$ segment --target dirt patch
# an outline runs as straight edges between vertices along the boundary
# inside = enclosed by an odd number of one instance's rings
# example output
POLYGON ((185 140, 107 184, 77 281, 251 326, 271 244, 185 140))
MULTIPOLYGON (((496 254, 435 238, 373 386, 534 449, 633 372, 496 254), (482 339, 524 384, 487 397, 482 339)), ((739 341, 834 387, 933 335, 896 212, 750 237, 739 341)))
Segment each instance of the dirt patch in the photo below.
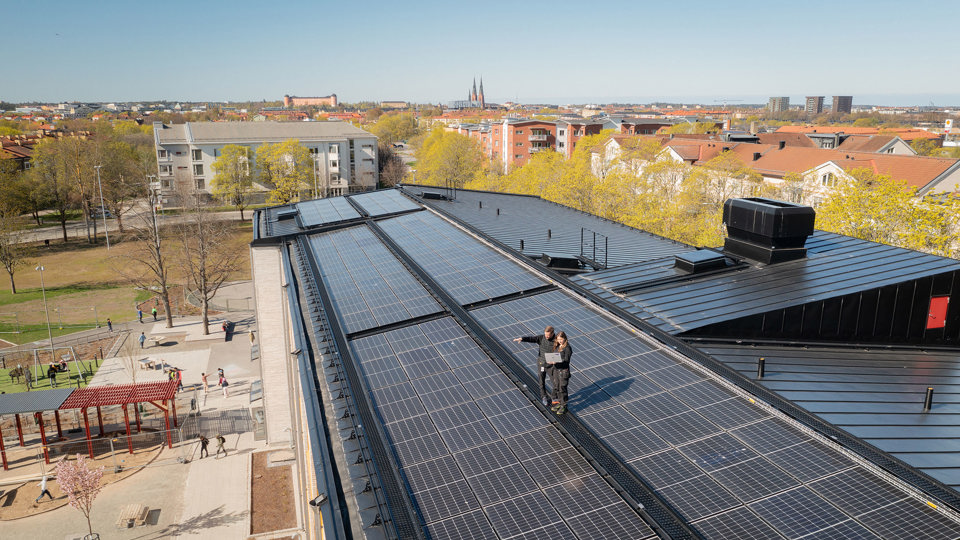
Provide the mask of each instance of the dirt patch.
MULTIPOLYGON (((53 510, 68 504, 68 498, 64 495, 52 474, 47 483, 48 489, 53 497, 52 501, 46 496, 38 503, 34 501, 40 492, 39 481, 34 480, 21 484, 0 486, 0 521, 12 520, 53 510)), ((101 485, 122 481, 139 471, 145 465, 150 463, 163 452, 164 447, 157 446, 148 451, 143 450, 131 455, 118 451, 118 461, 122 456, 125 466, 121 472, 115 473, 113 467, 113 457, 109 455, 98 456, 93 462, 92 466, 105 466, 101 485)), ((180 452, 176 449, 167 449, 168 453, 180 452)), ((56 464, 50 463, 51 470, 56 464)))
POLYGON ((268 467, 268 457, 271 452, 261 452, 252 454, 251 534, 258 534, 293 528, 297 526, 296 513, 292 483, 292 467, 288 465, 268 467))

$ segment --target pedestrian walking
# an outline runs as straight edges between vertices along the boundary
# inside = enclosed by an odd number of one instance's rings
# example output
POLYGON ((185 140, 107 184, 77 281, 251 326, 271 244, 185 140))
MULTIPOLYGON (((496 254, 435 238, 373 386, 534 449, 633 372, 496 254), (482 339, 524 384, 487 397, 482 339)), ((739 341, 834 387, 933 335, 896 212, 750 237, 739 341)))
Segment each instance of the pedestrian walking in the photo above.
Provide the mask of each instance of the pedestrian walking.
POLYGON ((29 369, 25 371, 25 376, 26 386, 28 390, 28 391, 33 388, 33 375, 32 373, 29 369))
POLYGON ((138 320, 142 325, 143 321, 143 313, 142 309, 138 307, 137 313, 138 315, 138 320))
POLYGON ((200 451, 200 460, 204 457, 208 457, 208 447, 209 441, 203 434, 199 435, 201 448, 200 451))
POLYGON ((553 396, 553 400, 554 406, 550 409, 558 415, 563 415, 567 410, 568 392, 567 392, 570 375, 570 361, 572 356, 573 350, 569 343, 565 332, 561 331, 557 335, 554 347, 554 353, 559 355, 559 361, 553 364, 552 376, 553 396))
POLYGON ((44 474, 42 478, 41 482, 37 484, 41 490, 40 495, 36 498, 35 503, 39 503, 43 496, 46 495, 52 500, 54 499, 51 494, 47 487, 48 475, 44 474))
POLYGON ((138 339, 141 349, 145 348, 144 347, 144 344, 146 340, 145 334, 146 333, 142 332, 138 339))
POLYGON ((218 379, 220 379, 224 378, 224 372, 223 368, 218 368, 218 379))
POLYGON ((229 397, 228 392, 228 388, 229 384, 227 380, 222 374, 219 380, 219 383, 222 389, 224 398, 228 398, 229 397))
POLYGON ((108 331, 112 332, 112 322, 110 318, 107 318, 107 321, 108 331))
POLYGON ((249 334, 249 337, 251 345, 255 344, 255 334, 253 330, 251 330, 249 334))
POLYGON ((51 388, 56 388, 56 380, 57 368, 52 362, 51 365, 48 367, 47 376, 49 380, 51 388))
POLYGON ((208 391, 208 377, 205 373, 201 373, 201 377, 203 389, 205 393, 208 391))
POLYGON ((221 450, 226 458, 227 452, 224 446, 225 442, 224 438, 221 434, 217 434, 216 438, 217 442, 217 449, 215 457, 219 457, 221 450))
POLYGON ((153 307, 151 311, 153 318, 154 321, 157 321, 157 315, 158 311, 157 311, 156 307, 153 307))
POLYGON ((177 382, 177 392, 183 391, 182 370, 178 368, 177 368, 175 368, 175 379, 177 382))
POLYGON ((552 383, 552 366, 547 364, 545 354, 553 352, 556 337, 554 327, 552 326, 547 326, 544 331, 543 335, 531 336, 527 336, 516 338, 512 341, 519 343, 519 342, 538 343, 538 349, 537 368, 539 377, 541 402, 545 407, 549 405, 548 394, 546 388, 545 381, 549 375, 552 383))

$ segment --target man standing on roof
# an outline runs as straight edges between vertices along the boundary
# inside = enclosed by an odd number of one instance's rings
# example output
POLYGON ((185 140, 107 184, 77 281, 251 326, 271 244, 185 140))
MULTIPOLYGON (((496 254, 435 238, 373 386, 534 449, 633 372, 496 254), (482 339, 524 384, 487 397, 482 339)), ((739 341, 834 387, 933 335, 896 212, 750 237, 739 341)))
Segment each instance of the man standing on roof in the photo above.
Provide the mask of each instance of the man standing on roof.
POLYGON ((555 336, 554 328, 551 326, 547 326, 544 331, 543 335, 531 336, 525 336, 514 339, 514 342, 520 342, 537 343, 539 348, 537 364, 540 387, 541 402, 545 407, 549 405, 548 395, 545 384, 546 379, 549 375, 552 381, 552 366, 547 365, 545 354, 554 352, 555 336))

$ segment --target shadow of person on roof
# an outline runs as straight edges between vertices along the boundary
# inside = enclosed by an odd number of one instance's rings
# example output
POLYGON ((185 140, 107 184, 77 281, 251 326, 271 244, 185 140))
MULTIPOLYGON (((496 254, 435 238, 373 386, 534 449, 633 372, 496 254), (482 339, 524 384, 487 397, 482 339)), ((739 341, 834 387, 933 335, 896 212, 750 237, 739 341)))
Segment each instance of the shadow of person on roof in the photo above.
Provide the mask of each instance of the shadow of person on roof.
POLYGON ((603 378, 584 388, 570 395, 568 402, 571 407, 579 406, 584 407, 591 405, 603 403, 614 398, 628 390, 634 381, 621 375, 603 378))

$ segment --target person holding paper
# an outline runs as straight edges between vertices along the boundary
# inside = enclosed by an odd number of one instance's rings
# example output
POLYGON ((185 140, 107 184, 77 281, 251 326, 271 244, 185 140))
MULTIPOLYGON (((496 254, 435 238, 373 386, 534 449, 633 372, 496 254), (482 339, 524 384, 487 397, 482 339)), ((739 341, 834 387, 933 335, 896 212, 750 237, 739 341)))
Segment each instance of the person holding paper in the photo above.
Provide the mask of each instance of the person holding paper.
POLYGON ((554 356, 547 360, 554 360, 552 372, 553 399, 554 405, 550 408, 558 415, 563 415, 567 409, 566 405, 568 397, 567 389, 570 376, 570 362, 572 355, 572 348, 569 343, 565 332, 562 331, 557 334, 554 346, 554 356))
POLYGON ((548 365, 546 361, 546 353, 554 353, 555 333, 553 326, 547 326, 544 331, 543 335, 518 337, 512 341, 519 342, 537 343, 539 347, 537 366, 540 385, 540 392, 542 404, 546 407, 549 403, 545 383, 548 374, 552 379, 552 365, 548 365))

